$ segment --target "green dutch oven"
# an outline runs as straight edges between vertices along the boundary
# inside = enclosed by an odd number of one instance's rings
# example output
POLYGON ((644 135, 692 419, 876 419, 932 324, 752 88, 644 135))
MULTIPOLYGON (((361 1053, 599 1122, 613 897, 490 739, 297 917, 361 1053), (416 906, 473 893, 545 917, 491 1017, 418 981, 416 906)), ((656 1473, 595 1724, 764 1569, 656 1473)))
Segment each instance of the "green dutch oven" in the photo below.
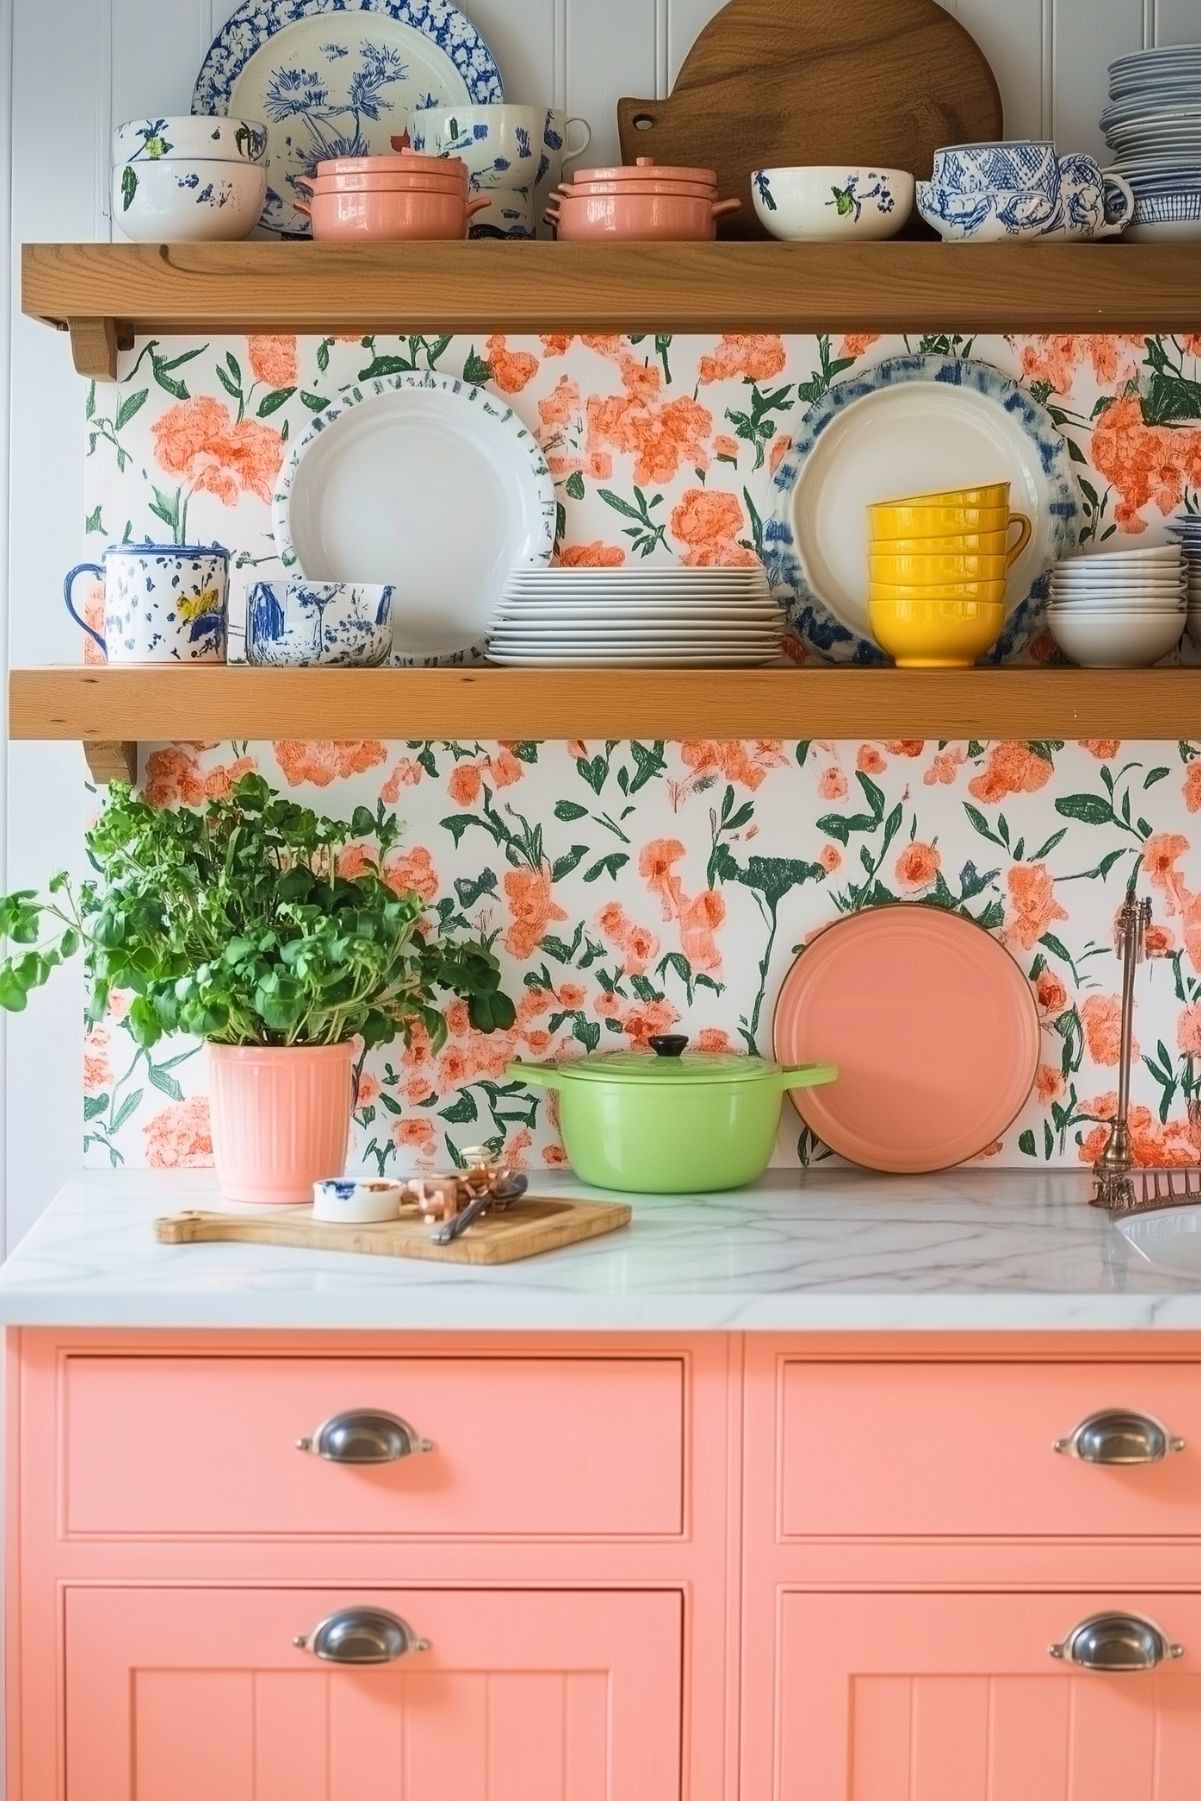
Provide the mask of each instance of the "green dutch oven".
POLYGON ((561 1131, 568 1157, 579 1179, 599 1187, 637 1193, 693 1193, 737 1188, 755 1181, 765 1170, 777 1139, 782 1102, 786 1090, 823 1084, 836 1079, 837 1067, 825 1063, 786 1068, 758 1057, 724 1053, 687 1053, 685 1036, 665 1035, 650 1038, 650 1053, 628 1050, 550 1064, 510 1063, 507 1075, 559 1091, 561 1131))

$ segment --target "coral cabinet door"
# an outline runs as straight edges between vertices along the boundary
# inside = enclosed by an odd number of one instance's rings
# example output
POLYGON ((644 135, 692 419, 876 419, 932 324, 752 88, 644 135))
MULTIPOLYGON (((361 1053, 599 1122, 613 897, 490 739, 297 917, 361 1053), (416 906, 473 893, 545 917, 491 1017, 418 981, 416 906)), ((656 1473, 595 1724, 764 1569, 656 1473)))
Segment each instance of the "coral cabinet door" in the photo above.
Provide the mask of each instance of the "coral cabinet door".
POLYGON ((682 1597, 662 1592, 343 1591, 77 1588, 66 1592, 66 1801, 482 1801, 680 1801, 682 1597), (328 1617, 349 1608, 387 1609, 430 1645, 377 1666, 340 1667, 292 1644, 328 1617))
MULTIPOLYGON (((883 1801, 1195 1801, 1201 1793, 1201 1596, 1173 1594, 820 1594, 790 1591, 780 1595, 779 1638, 780 1676, 774 1783, 756 1787, 756 1801, 883 1801), (1184 1651, 1152 1669, 1105 1674, 1050 1655, 1084 1620, 1101 1613, 1143 1616, 1184 1651)), ((1101 1632, 1080 1654, 1102 1660, 1114 1656, 1114 1642, 1101 1632)))

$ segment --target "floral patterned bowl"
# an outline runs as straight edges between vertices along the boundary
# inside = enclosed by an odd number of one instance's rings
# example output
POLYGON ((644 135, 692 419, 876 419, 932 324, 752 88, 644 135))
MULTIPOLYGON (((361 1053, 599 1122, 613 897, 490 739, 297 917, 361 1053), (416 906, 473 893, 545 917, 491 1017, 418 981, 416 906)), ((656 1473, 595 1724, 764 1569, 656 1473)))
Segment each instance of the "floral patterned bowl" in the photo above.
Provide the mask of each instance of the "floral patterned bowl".
POLYGON ((836 165, 813 165, 757 170, 752 174, 752 194, 758 219, 772 236, 789 241, 855 238, 863 240, 883 239, 897 235, 911 214, 914 196, 914 177, 909 173, 893 169, 848 168, 836 165))
POLYGON ((253 583, 247 593, 245 650, 248 663, 263 666, 375 667, 387 662, 392 646, 391 604, 394 592, 392 586, 285 580, 253 583))
POLYGON ((127 163, 113 170, 112 216, 126 237, 135 241, 168 242, 232 240, 245 238, 257 224, 266 192, 267 171, 263 164, 171 158, 127 163))

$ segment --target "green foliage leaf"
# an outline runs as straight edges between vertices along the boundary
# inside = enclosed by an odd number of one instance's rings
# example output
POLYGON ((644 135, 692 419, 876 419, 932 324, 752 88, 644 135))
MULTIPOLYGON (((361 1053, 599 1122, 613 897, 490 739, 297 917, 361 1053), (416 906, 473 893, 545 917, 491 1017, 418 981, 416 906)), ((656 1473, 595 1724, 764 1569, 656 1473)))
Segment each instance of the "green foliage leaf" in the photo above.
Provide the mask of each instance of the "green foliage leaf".
POLYGON ((448 1106, 439 1110, 439 1117, 451 1124, 465 1124, 474 1122, 478 1117, 478 1106, 470 1089, 464 1088, 459 1093, 455 1101, 448 1106))
POLYGON ((593 883, 606 873, 615 878, 619 872, 630 860, 626 853, 612 853, 601 858, 584 873, 584 882, 593 883))
POLYGON ((589 809, 577 803, 563 800, 555 804, 554 813, 556 818, 563 822, 570 823, 586 816, 589 809))
POLYGON ((1018 1142, 1019 1150, 1025 1155, 1033 1157, 1037 1155, 1036 1145, 1033 1130, 1027 1129, 1020 1134, 1018 1142))
POLYGON ((125 398, 118 408, 114 421, 114 428, 119 431, 137 414, 145 403, 149 392, 147 387, 125 398))
POLYGON ((258 405, 257 412, 259 417, 265 418, 270 416, 280 409, 292 396, 296 391, 295 386, 277 389, 265 395, 258 405))
POLYGON ((565 486, 566 493, 572 500, 583 500, 585 492, 584 478, 581 471, 577 470, 571 473, 567 479, 565 486))
POLYGON ((138 184, 137 170, 131 165, 126 164, 122 172, 121 184, 122 202, 122 210, 127 212, 136 195, 138 184))
POLYGON ((1112 804, 1100 796, 1082 793, 1058 797, 1055 802, 1055 809, 1061 816, 1093 825, 1112 825, 1115 821, 1112 804))

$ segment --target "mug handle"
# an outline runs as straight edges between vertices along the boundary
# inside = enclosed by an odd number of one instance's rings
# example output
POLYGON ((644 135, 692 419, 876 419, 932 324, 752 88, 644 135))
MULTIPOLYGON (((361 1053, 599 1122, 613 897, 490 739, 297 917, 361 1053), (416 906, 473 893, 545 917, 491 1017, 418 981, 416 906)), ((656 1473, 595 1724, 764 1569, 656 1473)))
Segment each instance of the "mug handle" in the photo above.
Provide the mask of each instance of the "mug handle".
POLYGON ((64 580, 64 600, 68 611, 77 624, 93 639, 107 659, 107 647, 105 639, 77 612, 73 600, 73 588, 76 578, 84 572, 94 574, 103 581, 105 572, 102 566, 87 562, 82 562, 70 571, 64 580))
POLYGON ((1104 195, 1104 211, 1105 225, 1097 235, 1112 235, 1130 222, 1134 207, 1134 195, 1129 183, 1117 173, 1102 172, 1104 195))
POLYGON ((1030 519, 1025 514, 1010 512, 1007 529, 1017 524, 1019 530, 1016 542, 1007 549, 1007 567, 1011 566, 1024 549, 1029 541, 1032 528, 1030 519))
POLYGON ((581 117, 569 117, 566 123, 565 134, 565 146, 563 156, 564 163, 574 160, 584 153, 591 141, 591 130, 587 121, 581 117), (583 135, 573 149, 570 141, 573 127, 579 128, 583 135))

